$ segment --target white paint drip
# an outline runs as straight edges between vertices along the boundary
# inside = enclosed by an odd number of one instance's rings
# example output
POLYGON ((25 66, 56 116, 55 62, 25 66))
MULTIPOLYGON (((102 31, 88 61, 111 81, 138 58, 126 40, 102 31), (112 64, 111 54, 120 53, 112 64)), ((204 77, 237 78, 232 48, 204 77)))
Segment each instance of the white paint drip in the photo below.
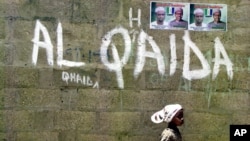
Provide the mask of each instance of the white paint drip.
POLYGON ((53 66, 54 63, 53 58, 53 45, 52 45, 50 37, 47 30, 44 25, 43 26, 39 20, 38 21, 37 19, 35 28, 34 33, 34 39, 33 37, 32 42, 35 44, 33 44, 32 61, 33 64, 36 65, 38 56, 39 47, 45 48, 46 50, 47 57, 47 61, 49 65, 53 66), (44 40, 45 41, 40 41, 40 32, 41 30, 44 40))
POLYGON ((134 73, 134 77, 137 78, 143 69, 144 65, 145 65, 145 61, 146 57, 148 57, 153 58, 157 60, 159 74, 164 75, 165 71, 165 65, 163 57, 160 50, 158 46, 152 38, 152 37, 147 35, 142 29, 141 31, 138 38, 138 43, 137 56, 137 60, 135 66, 134 73), (152 47, 152 48, 154 52, 152 52, 146 51, 146 39, 152 47))
POLYGON ((139 32, 135 30, 131 30, 130 33, 131 35, 132 33, 132 43, 135 43, 137 33, 138 35, 139 33, 139 32))
POLYGON ((229 79, 233 79, 233 64, 230 60, 225 50, 223 45, 218 37, 216 38, 215 39, 215 46, 214 44, 215 52, 215 57, 213 61, 214 61, 214 65, 212 79, 215 79, 217 76, 219 72, 220 65, 225 65, 227 69, 227 74, 229 78, 229 79), (224 59, 221 58, 220 54, 222 55, 224 59))
POLYGON ((211 73, 211 70, 209 65, 207 61, 203 55, 200 51, 198 47, 192 42, 189 36, 189 32, 187 31, 185 31, 185 33, 183 37, 184 43, 184 56, 183 73, 183 77, 189 80, 196 79, 201 79, 207 76, 211 73), (201 63, 203 69, 195 70, 190 71, 190 49, 194 50, 193 51, 199 59, 201 63))
POLYGON ((78 67, 83 66, 86 64, 82 62, 77 62, 65 60, 63 58, 63 35, 62 26, 60 22, 59 23, 57 29, 57 56, 58 54, 57 59, 57 65, 61 67, 62 67, 62 65, 70 67, 78 67))
POLYGON ((170 66, 170 76, 174 74, 176 70, 177 62, 176 47, 176 39, 175 34, 171 34, 170 37, 170 44, 171 58, 170 63, 171 61, 170 66))
POLYGON ((126 64, 127 64, 131 50, 131 40, 128 32, 129 31, 122 27, 118 27, 113 29, 104 36, 102 40, 102 44, 100 48, 101 60, 106 67, 111 71, 117 72, 116 73, 118 85, 119 88, 124 88, 124 83, 122 71, 122 67, 126 64), (118 52, 115 45, 112 42, 112 37, 116 34, 121 34, 125 43, 125 49, 124 54, 121 60, 120 60, 118 52), (108 60, 107 51, 110 44, 111 44, 112 51, 114 62, 112 63, 111 64, 108 60))

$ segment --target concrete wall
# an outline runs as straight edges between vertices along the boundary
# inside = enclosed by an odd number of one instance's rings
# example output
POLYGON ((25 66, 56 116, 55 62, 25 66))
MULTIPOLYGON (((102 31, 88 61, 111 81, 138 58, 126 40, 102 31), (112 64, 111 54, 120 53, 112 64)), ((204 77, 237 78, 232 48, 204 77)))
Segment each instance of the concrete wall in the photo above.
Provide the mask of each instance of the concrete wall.
MULTIPOLYGON (((174 103, 179 103, 184 106, 185 124, 180 128, 184 141, 229 141, 229 124, 250 124, 250 52, 249 48, 250 42, 249 8, 250 0, 210 0, 206 1, 194 0, 177 0, 172 2, 227 4, 228 8, 228 32, 188 32, 173 30, 162 31, 149 29, 150 8, 150 0, 5 0, 0 0, 0 7, 0 140, 13 141, 135 141, 143 140, 148 141, 158 140, 159 135, 167 124, 155 124, 151 122, 150 116, 167 104, 174 103), (185 61, 183 36, 188 33, 191 40, 196 46, 211 68, 211 73, 203 78, 191 80, 186 79, 183 75, 185 61), (133 74, 137 70, 138 44, 138 34, 143 31, 148 35, 153 37, 153 41, 157 44, 164 58, 165 66, 165 74, 159 72, 156 59, 146 58, 145 65, 137 77, 133 74), (102 47, 106 42, 104 36, 115 30, 119 32, 113 36, 111 40, 115 45, 121 59, 126 54, 123 36, 128 32, 131 43, 132 52, 129 53, 127 64, 123 66, 120 73, 116 70, 107 69, 107 63, 114 64, 114 54, 110 46, 106 54, 100 51, 102 47), (214 65, 216 36, 221 44, 233 65, 232 77, 228 74, 226 65, 221 65, 217 76, 212 79, 214 65), (42 35, 42 30, 38 40, 42 41, 50 39, 53 49, 49 50, 40 47, 36 56, 34 52, 35 28, 40 23, 44 34, 46 30, 49 35, 42 35), (170 51, 170 35, 176 36, 177 67, 175 73, 170 75, 171 58, 170 51), (132 28, 129 24, 129 12, 131 8, 133 17, 138 16, 138 9, 141 9, 141 25, 137 26, 137 21, 133 21, 132 28), (62 27, 62 34, 63 47, 56 45, 60 29, 60 22, 62 27), (58 49, 63 49, 61 54, 66 63, 58 62, 58 49), (108 61, 102 61, 101 57, 107 57, 108 61)), ((200 61, 191 49, 190 64, 190 69, 202 69, 200 61)), ((147 49, 153 53, 151 44, 146 42, 147 49)))

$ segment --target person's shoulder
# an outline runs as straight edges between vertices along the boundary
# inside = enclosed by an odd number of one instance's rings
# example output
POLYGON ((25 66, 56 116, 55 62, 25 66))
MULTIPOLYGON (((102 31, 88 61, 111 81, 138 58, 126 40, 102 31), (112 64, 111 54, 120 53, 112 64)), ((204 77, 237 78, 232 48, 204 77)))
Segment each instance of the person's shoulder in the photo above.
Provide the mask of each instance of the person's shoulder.
MULTIPOLYGON (((227 24, 225 22, 221 21, 220 21, 216 24, 227 24)), ((212 22, 214 21, 210 22, 207 24, 211 25, 216 23, 212 22)))
POLYGON ((208 25, 209 25, 213 24, 213 20, 212 22, 209 22, 208 25))
POLYGON ((169 141, 169 140, 174 138, 175 137, 174 130, 169 128, 167 128, 163 130, 161 134, 161 140, 169 141))
POLYGON ((174 23, 175 21, 176 20, 172 20, 168 23, 174 23))
POLYGON ((221 21, 218 22, 221 24, 227 24, 225 22, 221 21))
POLYGON ((181 22, 184 23, 188 23, 188 22, 182 19, 178 22, 174 19, 175 20, 170 21, 170 23, 177 23, 181 22))
POLYGON ((162 134, 173 134, 174 130, 170 128, 165 128, 162 132, 162 134))
POLYGON ((167 129, 164 129, 161 135, 161 141, 181 141, 182 140, 181 135, 177 133, 174 129, 169 128, 165 128, 167 129))
POLYGON ((169 24, 166 22, 163 23, 163 25, 158 25, 157 22, 152 22, 150 25, 150 29, 169 29, 169 24))
POLYGON ((171 26, 171 27, 175 25, 176 21, 174 20, 173 20, 169 22, 169 26, 171 26))
POLYGON ((202 23, 202 26, 206 27, 208 24, 204 23, 202 23))
POLYGON ((195 26, 195 23, 191 23, 193 24, 189 24, 189 26, 195 26))
POLYGON ((181 22, 189 23, 187 21, 182 19, 181 22))
POLYGON ((169 25, 169 22, 164 21, 163 25, 169 25))

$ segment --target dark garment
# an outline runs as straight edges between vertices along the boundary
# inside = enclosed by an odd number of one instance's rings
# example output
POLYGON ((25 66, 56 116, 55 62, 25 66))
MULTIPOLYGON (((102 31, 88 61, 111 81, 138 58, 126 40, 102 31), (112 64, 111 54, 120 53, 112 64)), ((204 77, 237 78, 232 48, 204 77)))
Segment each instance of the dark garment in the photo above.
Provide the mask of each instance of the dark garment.
POLYGON ((184 20, 180 19, 182 20, 178 21, 174 20, 169 23, 169 26, 172 28, 178 28, 187 29, 188 27, 188 22, 184 20))
POLYGON ((182 138, 179 130, 175 125, 169 124, 169 126, 165 129, 163 131, 161 135, 161 140, 159 141, 182 141, 182 138))
POLYGON ((221 21, 220 21, 217 23, 212 22, 208 23, 208 28, 212 30, 226 30, 226 23, 221 21))

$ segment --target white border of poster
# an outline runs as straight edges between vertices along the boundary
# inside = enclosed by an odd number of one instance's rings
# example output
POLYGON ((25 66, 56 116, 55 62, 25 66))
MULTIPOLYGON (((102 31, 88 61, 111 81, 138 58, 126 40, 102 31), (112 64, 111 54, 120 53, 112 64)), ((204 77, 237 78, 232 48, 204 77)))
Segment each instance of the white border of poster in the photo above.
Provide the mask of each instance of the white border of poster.
POLYGON ((150 4, 150 29, 169 30, 181 30, 204 31, 227 31, 227 5, 223 4, 217 4, 195 3, 191 3, 171 2, 151 1, 150 4))
POLYGON ((202 31, 227 31, 227 5, 223 4, 207 4, 193 3, 195 4, 190 4, 190 19, 189 30, 202 31), (197 26, 195 25, 198 21, 199 23, 199 15, 202 15, 202 24, 199 24, 202 26, 197 26), (194 14, 197 13, 196 15, 194 14))
MULTIPOLYGON (((158 2, 151 2, 150 7, 151 8, 150 11, 151 11, 150 16, 150 29, 163 29, 182 30, 186 30, 188 29, 189 17, 189 3, 185 3, 169 2, 162 2, 156 1, 158 2), (162 25, 157 24, 161 21, 157 20, 159 21, 155 20, 158 19, 157 17, 163 18, 163 16, 164 16, 164 20, 162 24, 162 25), (159 15, 159 14, 163 14, 158 12, 160 10, 164 10, 165 15, 159 15), (180 18, 180 22, 176 22, 176 18, 178 14, 178 18, 180 18), (157 16, 158 15, 160 16, 157 16)), ((160 20, 162 20, 161 18, 160 20)))

